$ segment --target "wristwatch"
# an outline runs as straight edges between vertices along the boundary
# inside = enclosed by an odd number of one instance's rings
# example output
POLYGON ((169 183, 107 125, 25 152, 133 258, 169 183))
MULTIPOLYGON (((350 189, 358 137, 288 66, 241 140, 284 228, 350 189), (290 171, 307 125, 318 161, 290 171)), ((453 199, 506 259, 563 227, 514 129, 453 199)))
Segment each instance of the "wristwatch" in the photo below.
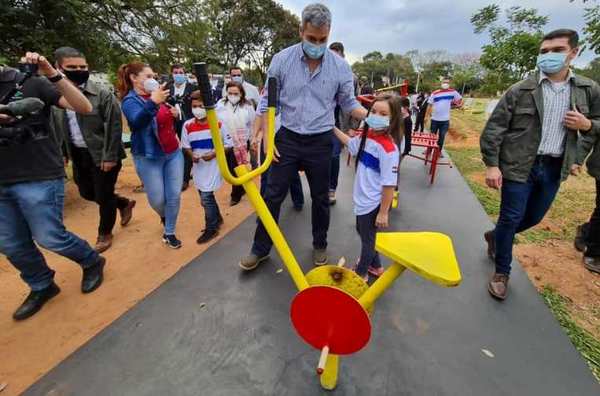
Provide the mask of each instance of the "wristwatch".
POLYGON ((55 83, 63 79, 62 73, 58 72, 57 73, 55 76, 51 77, 47 77, 50 82, 55 83))

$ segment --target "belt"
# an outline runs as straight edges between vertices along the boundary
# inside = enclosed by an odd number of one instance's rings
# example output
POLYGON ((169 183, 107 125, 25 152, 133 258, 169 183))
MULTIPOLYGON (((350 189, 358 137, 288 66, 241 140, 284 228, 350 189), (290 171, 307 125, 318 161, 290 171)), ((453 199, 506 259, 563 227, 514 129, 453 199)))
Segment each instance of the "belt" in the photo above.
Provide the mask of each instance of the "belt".
POLYGON ((312 134, 301 134, 293 131, 285 127, 280 128, 285 131, 289 132, 295 135, 295 137, 302 138, 310 138, 319 137, 330 133, 334 130, 330 130, 323 132, 312 134))
POLYGON ((547 163, 562 162, 563 156, 542 155, 537 155, 536 158, 536 162, 539 163, 547 163))

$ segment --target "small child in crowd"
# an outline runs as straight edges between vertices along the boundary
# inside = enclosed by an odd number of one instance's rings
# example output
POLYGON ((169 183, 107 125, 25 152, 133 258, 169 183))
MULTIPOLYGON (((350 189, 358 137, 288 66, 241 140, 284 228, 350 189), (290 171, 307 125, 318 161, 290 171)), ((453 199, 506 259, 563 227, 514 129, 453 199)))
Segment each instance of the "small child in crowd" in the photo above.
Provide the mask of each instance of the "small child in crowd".
MULTIPOLYGON (((194 91, 191 95, 191 105, 194 118, 185 122, 182 129, 181 142, 186 154, 192 157, 193 165, 192 171, 194 183, 200 194, 201 202, 205 212, 205 229, 197 240, 198 244, 206 243, 218 235, 219 228, 224 223, 214 193, 221 187, 223 180, 216 159, 216 155, 205 110, 200 91, 194 91)), ((227 151, 233 147, 233 142, 225 126, 219 123, 224 145, 227 151)))
POLYGON ((378 254, 375 250, 375 238, 378 228, 384 228, 389 226, 388 215, 397 181, 399 158, 399 150, 395 142, 402 138, 404 128, 403 123, 402 108, 399 97, 390 95, 384 95, 376 98, 372 105, 369 115, 366 120, 362 134, 351 138, 335 127, 334 132, 341 142, 347 146, 351 155, 356 157, 356 174, 353 193, 354 211, 356 218, 356 227, 361 239, 361 256, 354 271, 367 282, 370 274, 378 278, 384 271, 378 254))

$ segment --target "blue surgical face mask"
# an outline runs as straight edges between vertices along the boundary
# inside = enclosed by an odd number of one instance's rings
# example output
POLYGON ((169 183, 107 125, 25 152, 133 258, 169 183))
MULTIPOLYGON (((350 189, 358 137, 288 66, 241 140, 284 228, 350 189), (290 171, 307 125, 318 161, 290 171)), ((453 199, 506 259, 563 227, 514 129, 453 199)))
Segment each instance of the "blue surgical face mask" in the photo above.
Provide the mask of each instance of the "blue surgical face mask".
POLYGON ((175 74, 173 75, 173 79, 176 85, 177 84, 182 84, 186 82, 187 80, 186 76, 183 74, 175 74))
POLYGON ((302 47, 307 56, 312 59, 320 59, 324 54, 327 48, 327 44, 326 43, 319 45, 314 44, 306 40, 303 40, 302 47))
POLYGON ((567 56, 567 54, 565 53, 548 52, 548 53, 538 55, 537 61, 537 65, 540 70, 544 73, 549 74, 555 74, 559 72, 564 68, 567 56))
POLYGON ((389 117, 377 115, 378 114, 370 114, 365 120, 369 127, 375 130, 381 130, 388 129, 390 121, 389 117))
POLYGON ((239 84, 243 83, 243 76, 232 76, 231 79, 234 82, 241 83, 239 84))

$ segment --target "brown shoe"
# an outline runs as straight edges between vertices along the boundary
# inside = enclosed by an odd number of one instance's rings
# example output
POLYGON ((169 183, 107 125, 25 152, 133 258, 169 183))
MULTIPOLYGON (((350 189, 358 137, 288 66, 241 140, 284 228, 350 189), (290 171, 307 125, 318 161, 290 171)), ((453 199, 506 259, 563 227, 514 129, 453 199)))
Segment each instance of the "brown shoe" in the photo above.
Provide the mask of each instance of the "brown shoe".
POLYGON ((136 201, 134 200, 129 200, 129 201, 128 205, 124 208, 119 210, 120 211, 121 221, 120 223, 123 227, 128 225, 132 218, 133 212, 133 210, 136 205, 136 201))
POLYGON ((505 274, 495 273, 488 284, 488 290, 491 295, 496 298, 500 300, 506 299, 508 292, 508 286, 509 276, 505 274))
POLYGON ((101 253, 107 250, 112 246, 112 242, 113 238, 112 234, 107 234, 109 235, 99 235, 96 242, 95 249, 97 253, 101 253))
POLYGON ((487 248, 488 257, 492 260, 495 260, 496 249, 495 242, 495 237, 494 232, 495 231, 491 230, 484 233, 484 239, 487 243, 488 247, 487 248))
POLYGON ((253 253, 250 253, 249 255, 245 257, 240 260, 239 265, 243 270, 248 271, 254 270, 260 263, 268 259, 269 257, 268 255, 260 257, 253 253))
POLYGON ((583 259, 584 264, 585 268, 592 272, 594 272, 600 274, 600 257, 590 257, 584 256, 583 259))

